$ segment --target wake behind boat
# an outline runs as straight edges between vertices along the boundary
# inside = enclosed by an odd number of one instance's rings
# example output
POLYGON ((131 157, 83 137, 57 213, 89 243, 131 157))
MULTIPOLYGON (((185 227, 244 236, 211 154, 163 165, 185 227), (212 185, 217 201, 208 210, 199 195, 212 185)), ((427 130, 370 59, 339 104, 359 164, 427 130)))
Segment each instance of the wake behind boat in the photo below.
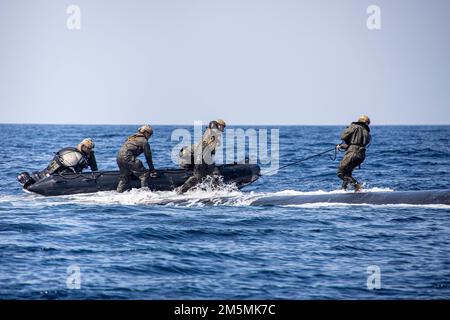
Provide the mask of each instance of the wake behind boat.
MULTIPOLYGON (((118 183, 119 171, 99 171, 97 172, 55 174, 39 179, 37 175, 33 174, 23 173, 19 176, 19 181, 22 183, 24 190, 46 196, 71 195, 69 194, 88 193, 116 190, 118 183)), ((217 167, 222 177, 225 184, 234 184, 236 187, 241 188, 256 181, 259 177, 260 173, 260 166, 253 164, 225 164, 217 167)), ((158 176, 148 179, 148 186, 151 191, 171 191, 183 185, 187 179, 191 177, 194 172, 190 169, 168 169, 156 170, 158 176)), ((132 188, 141 188, 140 180, 133 176, 129 183, 132 188)))

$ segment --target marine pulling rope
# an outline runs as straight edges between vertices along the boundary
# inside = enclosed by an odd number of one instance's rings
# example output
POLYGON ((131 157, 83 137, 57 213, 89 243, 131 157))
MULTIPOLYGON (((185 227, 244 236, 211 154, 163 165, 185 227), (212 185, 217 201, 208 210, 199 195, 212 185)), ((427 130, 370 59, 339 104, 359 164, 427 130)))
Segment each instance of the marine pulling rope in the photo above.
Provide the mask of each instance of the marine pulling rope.
POLYGON ((273 170, 270 171, 263 174, 261 175, 263 176, 267 175, 273 172, 275 172, 290 166, 295 165, 302 162, 306 161, 319 156, 323 155, 332 151, 334 151, 334 155, 330 155, 330 159, 333 161, 336 159, 338 150, 337 146, 334 146, 334 147, 313 155, 303 158, 293 162, 280 167, 280 168, 273 170))

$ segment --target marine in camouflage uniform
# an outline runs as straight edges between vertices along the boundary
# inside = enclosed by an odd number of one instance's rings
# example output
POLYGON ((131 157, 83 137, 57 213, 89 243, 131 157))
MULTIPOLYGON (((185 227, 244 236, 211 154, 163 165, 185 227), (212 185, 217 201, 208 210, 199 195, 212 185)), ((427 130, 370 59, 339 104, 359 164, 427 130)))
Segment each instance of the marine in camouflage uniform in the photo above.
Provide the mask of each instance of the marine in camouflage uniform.
POLYGON ((86 138, 78 144, 76 148, 68 147, 62 149, 58 151, 50 164, 41 172, 36 174, 41 178, 42 178, 55 173, 59 174, 66 173, 80 173, 89 166, 93 172, 98 170, 95 154, 93 150, 95 145, 91 138, 86 138))
POLYGON ((183 193, 187 191, 203 181, 205 177, 210 176, 216 177, 220 176, 220 173, 214 162, 214 157, 216 149, 221 144, 221 136, 226 125, 223 120, 219 119, 219 120, 210 122, 208 127, 204 134, 203 134, 201 142, 194 147, 189 149, 193 150, 194 168, 193 176, 188 179, 178 191, 179 193, 183 193))
POLYGON ((117 192, 123 192, 129 189, 129 180, 132 174, 140 179, 141 187, 148 187, 148 178, 156 176, 156 172, 153 163, 151 149, 148 140, 153 133, 153 129, 149 125, 145 125, 138 129, 138 133, 128 137, 127 139, 119 151, 117 157, 117 162, 120 171, 117 192), (150 170, 146 169, 143 164, 137 157, 142 154, 143 152, 150 170))
POLYGON ((357 193, 362 187, 352 175, 354 169, 362 164, 365 159, 366 146, 370 143, 371 139, 369 124, 370 124, 370 120, 368 116, 360 116, 357 122, 354 122, 342 132, 340 138, 345 142, 337 146, 338 148, 346 151, 344 156, 340 163, 337 173, 338 177, 343 180, 342 187, 345 191, 351 183, 357 193))

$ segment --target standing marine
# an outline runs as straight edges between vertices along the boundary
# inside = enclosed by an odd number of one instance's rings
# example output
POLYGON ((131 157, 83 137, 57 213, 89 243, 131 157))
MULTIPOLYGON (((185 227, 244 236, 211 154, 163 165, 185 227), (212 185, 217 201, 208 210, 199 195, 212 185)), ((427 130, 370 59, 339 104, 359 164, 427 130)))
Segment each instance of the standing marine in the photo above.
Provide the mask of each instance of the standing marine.
POLYGON ((221 174, 215 164, 214 157, 216 149, 221 144, 221 136, 224 131, 226 124, 224 120, 219 119, 210 122, 199 143, 195 146, 181 150, 180 155, 184 156, 188 158, 188 162, 192 159, 194 168, 192 176, 183 184, 178 191, 178 193, 184 193, 203 181, 208 176, 218 177, 221 174))
POLYGON ((342 132, 340 137, 344 143, 337 145, 338 150, 344 150, 346 151, 344 156, 340 163, 337 173, 338 177, 343 180, 342 189, 346 190, 351 183, 356 193, 362 189, 362 185, 352 176, 353 170, 364 162, 366 149, 371 140, 370 130, 369 126, 371 121, 367 115, 363 115, 358 118, 358 121, 352 123, 342 132))
POLYGON ((150 125, 143 125, 138 130, 138 132, 128 137, 120 149, 117 156, 117 163, 120 171, 117 192, 123 192, 129 189, 129 179, 133 175, 139 178, 142 187, 148 187, 148 177, 156 177, 156 172, 153 164, 151 148, 148 141, 154 132, 150 125), (150 170, 146 169, 141 161, 137 157, 142 154, 143 152, 150 170))

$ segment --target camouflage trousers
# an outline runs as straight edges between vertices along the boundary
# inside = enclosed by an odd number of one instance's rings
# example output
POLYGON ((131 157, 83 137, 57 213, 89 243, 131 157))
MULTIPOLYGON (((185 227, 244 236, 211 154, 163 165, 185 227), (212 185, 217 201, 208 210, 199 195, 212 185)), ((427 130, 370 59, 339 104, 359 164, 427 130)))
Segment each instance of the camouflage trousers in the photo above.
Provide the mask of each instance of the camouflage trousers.
POLYGON ((358 181, 352 176, 352 174, 355 168, 362 164, 366 156, 354 151, 347 151, 344 156, 340 163, 339 167, 337 171, 337 176, 343 180, 342 188, 346 190, 350 183, 355 187, 359 185, 358 181))
POLYGON ((129 189, 129 180, 131 177, 133 175, 139 178, 142 188, 148 186, 148 179, 150 175, 149 171, 147 170, 139 159, 127 159, 123 157, 118 157, 117 162, 120 171, 118 184, 117 191, 119 192, 123 192, 129 189))

